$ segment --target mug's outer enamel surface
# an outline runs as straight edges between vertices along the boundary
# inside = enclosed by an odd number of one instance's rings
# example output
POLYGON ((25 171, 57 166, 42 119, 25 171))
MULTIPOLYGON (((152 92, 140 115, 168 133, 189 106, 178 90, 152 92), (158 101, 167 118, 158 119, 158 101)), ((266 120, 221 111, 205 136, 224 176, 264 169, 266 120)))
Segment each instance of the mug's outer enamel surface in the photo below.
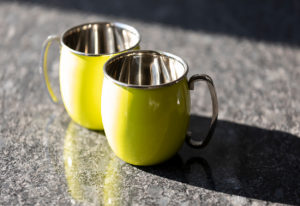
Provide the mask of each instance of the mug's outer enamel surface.
POLYGON ((80 125, 90 129, 97 129, 102 130, 103 126, 101 116, 100 105, 101 107, 101 93, 103 78, 103 66, 105 63, 111 56, 107 55, 101 56, 86 56, 80 55, 73 53, 64 46, 62 46, 60 60, 60 76, 60 88, 63 102, 68 113, 73 120, 80 125))
MULTIPOLYGON (((62 45, 60 57, 60 67, 59 72, 61 96, 66 109, 69 115, 75 122, 84 127, 97 130, 104 130, 101 115, 101 96, 103 77, 103 67, 107 60, 113 56, 120 54, 122 52, 110 55, 91 56, 87 56, 76 54, 70 51, 67 47, 62 45)), ((139 49, 138 45, 134 50, 139 49)))
POLYGON ((101 105, 102 115, 105 131, 109 144, 116 155, 123 160, 134 165, 153 165, 164 161, 168 159, 176 153, 184 141, 189 121, 190 103, 189 91, 186 77, 177 83, 159 88, 146 89, 125 87, 117 84, 104 77, 101 105))

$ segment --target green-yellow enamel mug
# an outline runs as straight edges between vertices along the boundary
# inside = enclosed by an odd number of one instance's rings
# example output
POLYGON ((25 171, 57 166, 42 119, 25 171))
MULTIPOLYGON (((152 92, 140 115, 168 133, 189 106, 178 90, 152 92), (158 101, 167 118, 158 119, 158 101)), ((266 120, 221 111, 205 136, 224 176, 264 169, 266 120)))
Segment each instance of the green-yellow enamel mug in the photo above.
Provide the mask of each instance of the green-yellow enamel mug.
POLYGON ((176 153, 186 139, 189 144, 194 147, 199 148, 206 146, 210 140, 217 122, 218 110, 218 103, 216 93, 212 79, 207 75, 193 75, 189 80, 187 79, 188 67, 186 63, 180 58, 170 53, 145 50, 131 51, 115 56, 108 60, 104 67, 104 76, 101 107, 104 129, 110 146, 115 154, 124 161, 136 165, 151 165, 160 163, 168 159, 176 153), (186 135, 189 122, 190 110, 190 90, 193 90, 195 81, 204 81, 207 83, 211 96, 213 112, 209 131, 206 137, 201 141, 186 135))
POLYGON ((61 47, 60 52, 59 74, 60 88, 61 94, 64 105, 69 115, 75 122, 84 127, 97 130, 103 130, 103 126, 101 116, 101 95, 103 76, 103 66, 107 60, 113 56, 132 49, 139 49, 140 35, 136 29, 126 24, 118 23, 97 22, 95 23, 89 23, 73 27, 64 32, 61 36, 52 35, 44 42, 40 64, 40 71, 43 77, 51 99, 55 103, 59 101, 51 88, 47 72, 47 56, 48 50, 53 40, 59 41, 61 47))

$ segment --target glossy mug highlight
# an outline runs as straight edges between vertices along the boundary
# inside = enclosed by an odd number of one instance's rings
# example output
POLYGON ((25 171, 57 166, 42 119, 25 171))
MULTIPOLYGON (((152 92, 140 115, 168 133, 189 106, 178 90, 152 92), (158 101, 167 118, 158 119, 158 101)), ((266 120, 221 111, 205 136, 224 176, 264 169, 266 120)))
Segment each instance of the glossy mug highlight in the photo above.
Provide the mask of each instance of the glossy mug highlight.
POLYGON ((128 25, 120 23, 115 23, 97 22, 95 23, 89 23, 73 27, 64 32, 61 36, 52 35, 44 42, 43 47, 40 64, 40 71, 43 77, 51 99, 54 103, 58 103, 58 99, 51 88, 47 72, 47 56, 48 50, 53 40, 59 41, 61 47, 60 52, 59 77, 61 94, 64 105, 70 117, 77 123, 86 128, 98 130, 103 130, 103 126, 101 116, 101 95, 103 76, 103 66, 107 60, 113 56, 132 49, 139 49, 140 35, 136 29, 128 25))
POLYGON ((217 122, 218 110, 218 103, 216 93, 212 79, 207 75, 194 75, 187 81, 188 66, 182 59, 169 53, 146 50, 142 51, 130 51, 114 57, 107 61, 104 67, 104 76, 101 107, 102 118, 105 131, 109 144, 116 155, 123 160, 131 164, 138 165, 153 165, 164 161, 168 159, 176 153, 183 143, 185 139, 192 147, 201 148, 206 146, 210 140, 217 122), (190 111, 190 90, 193 90, 195 81, 204 81, 207 83, 211 96, 213 108, 213 113, 209 131, 205 139, 201 141, 186 136, 189 121, 190 111))

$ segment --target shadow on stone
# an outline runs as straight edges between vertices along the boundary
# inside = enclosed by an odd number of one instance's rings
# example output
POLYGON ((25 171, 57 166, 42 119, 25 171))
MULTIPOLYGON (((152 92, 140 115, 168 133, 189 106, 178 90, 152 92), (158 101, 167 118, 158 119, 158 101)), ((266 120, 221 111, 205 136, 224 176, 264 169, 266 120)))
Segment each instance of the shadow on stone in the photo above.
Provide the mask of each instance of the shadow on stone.
MULTIPOLYGON (((300 198, 299 194, 300 188, 300 138, 291 134, 285 132, 268 130, 221 120, 220 120, 216 129, 215 134, 210 143, 206 148, 201 150, 193 149, 185 144, 178 153, 170 160, 160 165, 149 167, 137 167, 140 169, 150 173, 180 182, 186 183, 191 185, 229 194, 239 195, 245 197, 280 203, 293 204, 300 204, 300 198)), ((201 132, 206 130, 209 119, 197 116, 191 116, 191 128, 193 135, 202 135, 201 132)))
POLYGON ((299 1, 293 0, 263 0, 229 0, 225 1, 215 0, 191 0, 185 1, 161 0, 149 1, 129 0, 125 1, 119 0, 108 1, 76 0, 66 0, 62 1, 58 0, 45 1, 35 0, 17 0, 17 2, 26 3, 40 4, 44 6, 76 11, 135 19, 146 22, 163 24, 194 30, 198 30, 211 33, 232 35, 238 37, 252 39, 254 40, 281 43, 297 46, 300 46, 300 29, 299 25, 300 13, 300 5, 299 1))

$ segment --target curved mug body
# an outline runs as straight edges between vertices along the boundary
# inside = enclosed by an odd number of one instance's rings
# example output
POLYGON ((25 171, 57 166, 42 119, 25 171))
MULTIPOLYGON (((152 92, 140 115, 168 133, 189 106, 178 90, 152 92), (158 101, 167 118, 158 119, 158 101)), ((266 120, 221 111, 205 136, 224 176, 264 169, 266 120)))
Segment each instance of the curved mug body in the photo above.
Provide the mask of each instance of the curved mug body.
POLYGON ((164 161, 168 159, 176 153, 184 141, 189 121, 190 105, 190 97, 186 78, 175 84, 161 88, 149 89, 127 88, 116 84, 105 78, 104 79, 102 98, 102 117, 104 124, 105 131, 109 144, 116 155, 127 162, 136 165, 153 165, 164 161))

